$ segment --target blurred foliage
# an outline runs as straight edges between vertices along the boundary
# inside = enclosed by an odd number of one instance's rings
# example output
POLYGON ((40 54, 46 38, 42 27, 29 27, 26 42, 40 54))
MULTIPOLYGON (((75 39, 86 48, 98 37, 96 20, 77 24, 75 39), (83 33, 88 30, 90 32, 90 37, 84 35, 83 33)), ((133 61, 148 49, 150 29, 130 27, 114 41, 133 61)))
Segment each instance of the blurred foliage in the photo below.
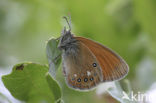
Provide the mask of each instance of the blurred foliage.
MULTIPOLYGON (((125 78, 129 79, 133 90, 139 90, 146 91, 152 84, 156 79, 156 64, 156 28, 155 30, 156 24, 156 1, 154 0, 84 0, 79 0, 75 1, 71 0, 1 0, 0 3, 0 67, 4 67, 12 65, 20 61, 27 61, 38 62, 43 64, 48 62, 46 58, 46 43, 45 41, 52 37, 59 37, 62 29, 65 23, 62 19, 62 16, 70 14, 72 18, 72 30, 75 35, 87 37, 97 41, 116 51, 119 54, 126 60, 129 65, 130 69, 128 76, 125 78)), ((68 88, 65 83, 61 68, 60 68, 57 75, 57 79, 60 83, 63 91, 63 97, 66 103, 85 103, 103 103, 104 99, 97 97, 94 91, 87 93, 82 92, 74 91, 68 88)))

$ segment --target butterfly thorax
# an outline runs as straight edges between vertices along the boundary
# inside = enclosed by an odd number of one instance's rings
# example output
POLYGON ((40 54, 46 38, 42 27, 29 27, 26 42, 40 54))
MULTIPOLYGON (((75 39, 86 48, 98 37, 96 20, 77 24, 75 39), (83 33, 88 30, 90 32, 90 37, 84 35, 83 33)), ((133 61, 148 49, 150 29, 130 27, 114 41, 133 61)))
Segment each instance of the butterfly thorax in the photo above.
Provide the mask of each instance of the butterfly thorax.
POLYGON ((79 43, 77 42, 80 42, 76 40, 73 36, 73 33, 72 35, 70 31, 64 31, 62 34, 61 38, 60 39, 59 46, 58 46, 60 50, 62 50, 64 54, 65 52, 65 55, 70 55, 73 56, 71 55, 75 56, 78 52, 78 47, 79 43))

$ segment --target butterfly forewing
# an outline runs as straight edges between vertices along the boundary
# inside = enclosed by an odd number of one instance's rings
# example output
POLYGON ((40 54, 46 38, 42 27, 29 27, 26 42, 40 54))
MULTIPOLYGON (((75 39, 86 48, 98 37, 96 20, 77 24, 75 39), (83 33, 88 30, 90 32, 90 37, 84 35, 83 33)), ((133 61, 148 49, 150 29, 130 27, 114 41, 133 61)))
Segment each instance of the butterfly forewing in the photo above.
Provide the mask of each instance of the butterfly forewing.
POLYGON ((98 43, 88 39, 81 37, 75 37, 75 39, 79 40, 81 42, 86 45, 95 56, 102 70, 103 77, 103 81, 111 81, 120 79, 125 76, 128 72, 129 69, 128 66, 124 60, 119 56, 111 50, 108 48, 98 43))
POLYGON ((103 81, 103 76, 102 71, 98 62, 96 59, 96 58, 88 48, 82 43, 78 41, 78 44, 76 48, 79 50, 73 53, 68 54, 68 57, 67 55, 63 55, 63 67, 66 78, 67 84, 71 87, 76 89, 85 90, 90 89, 94 87, 99 84, 99 83, 103 81))

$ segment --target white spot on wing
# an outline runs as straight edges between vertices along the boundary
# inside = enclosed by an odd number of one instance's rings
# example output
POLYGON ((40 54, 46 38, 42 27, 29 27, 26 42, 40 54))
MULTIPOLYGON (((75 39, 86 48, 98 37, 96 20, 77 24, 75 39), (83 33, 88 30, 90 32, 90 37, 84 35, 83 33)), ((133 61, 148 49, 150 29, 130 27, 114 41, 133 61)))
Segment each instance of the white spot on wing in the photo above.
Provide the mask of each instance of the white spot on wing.
POLYGON ((91 72, 87 71, 87 75, 90 76, 91 74, 91 72))
POLYGON ((74 74, 74 77, 77 77, 77 74, 74 74))

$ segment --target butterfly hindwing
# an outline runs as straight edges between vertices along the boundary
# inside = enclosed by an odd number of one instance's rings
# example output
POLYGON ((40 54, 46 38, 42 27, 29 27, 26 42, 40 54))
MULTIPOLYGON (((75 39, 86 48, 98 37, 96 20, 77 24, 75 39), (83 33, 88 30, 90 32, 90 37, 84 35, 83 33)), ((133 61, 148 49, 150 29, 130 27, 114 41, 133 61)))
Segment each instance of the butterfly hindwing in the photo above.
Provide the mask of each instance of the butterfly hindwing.
POLYGON ((76 37, 74 38, 86 45, 95 56, 102 70, 103 77, 103 81, 110 81, 117 80, 122 78, 127 74, 129 69, 128 66, 124 60, 119 56, 111 50, 108 48, 98 43, 88 39, 81 37, 76 37))
POLYGON ((63 67, 66 79, 67 84, 71 87, 76 89, 85 90, 90 89, 94 87, 99 84, 99 83, 103 81, 103 77, 102 72, 100 66, 97 61, 96 58, 88 48, 82 43, 78 41, 77 43, 78 43, 77 47, 74 48, 78 48, 76 52, 75 50, 74 53, 67 54, 63 55, 63 67))

